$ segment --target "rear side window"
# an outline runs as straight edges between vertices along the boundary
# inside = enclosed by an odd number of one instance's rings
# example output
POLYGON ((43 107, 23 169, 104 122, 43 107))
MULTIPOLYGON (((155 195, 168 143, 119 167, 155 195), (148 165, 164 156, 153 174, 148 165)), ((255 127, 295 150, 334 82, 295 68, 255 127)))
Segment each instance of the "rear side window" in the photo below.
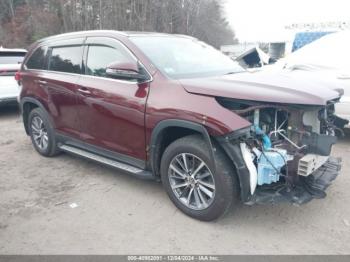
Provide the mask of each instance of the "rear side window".
POLYGON ((64 47, 56 47, 52 48, 51 55, 49 61, 49 70, 54 71, 80 74, 81 72, 82 51, 82 47, 80 46, 68 46, 64 47))
POLYGON ((7 52, 0 52, 0 64, 21 64, 23 61, 24 57, 26 53, 24 52, 9 52, 5 51, 7 52))
POLYGON ((27 60, 26 67, 29 69, 33 69, 42 70, 46 69, 46 58, 47 48, 45 47, 39 47, 31 56, 28 61, 27 60))
POLYGON ((102 77, 106 77, 106 69, 108 65, 114 62, 125 62, 130 61, 131 57, 126 54, 124 50, 123 50, 108 46, 96 45, 90 45, 88 53, 87 62, 86 74, 96 76, 102 77))

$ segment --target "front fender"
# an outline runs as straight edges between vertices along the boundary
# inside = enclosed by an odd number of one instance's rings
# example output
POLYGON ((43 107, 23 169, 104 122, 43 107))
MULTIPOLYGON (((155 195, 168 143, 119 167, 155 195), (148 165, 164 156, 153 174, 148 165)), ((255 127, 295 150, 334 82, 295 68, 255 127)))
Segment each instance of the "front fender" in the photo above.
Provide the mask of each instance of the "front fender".
POLYGON ((151 168, 156 175, 159 174, 158 166, 159 154, 158 150, 159 144, 159 140, 161 136, 162 132, 164 132, 167 128, 172 127, 178 127, 187 129, 192 130, 201 134, 208 145, 209 150, 210 148, 210 153, 212 161, 212 165, 215 167, 213 148, 212 142, 208 132, 204 126, 194 122, 183 120, 173 119, 164 120, 159 122, 153 130, 152 132, 150 146, 150 162, 151 168))

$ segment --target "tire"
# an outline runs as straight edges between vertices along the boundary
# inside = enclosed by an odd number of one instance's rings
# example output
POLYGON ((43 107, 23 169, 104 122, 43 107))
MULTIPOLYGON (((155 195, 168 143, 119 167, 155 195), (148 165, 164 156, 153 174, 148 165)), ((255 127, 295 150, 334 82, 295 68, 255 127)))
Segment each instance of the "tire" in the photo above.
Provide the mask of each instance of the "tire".
POLYGON ((183 212, 187 215, 193 218, 204 221, 211 221, 219 218, 225 214, 233 204, 237 203, 239 199, 239 189, 237 177, 232 164, 224 153, 218 147, 214 148, 214 154, 216 171, 211 160, 211 155, 207 144, 200 135, 192 135, 175 141, 167 147, 162 157, 161 166, 161 177, 163 185, 172 202, 183 212), (187 170, 190 170, 186 179, 182 176, 185 172, 186 168, 184 157, 187 159, 187 170), (195 175, 195 170, 201 166, 200 160, 206 164, 195 175), (208 192, 203 187, 210 190, 211 194, 207 194, 208 192), (191 179, 188 175, 196 177, 191 179), (180 171, 181 175, 177 172, 180 171))
POLYGON ((30 113, 28 117, 28 128, 32 143, 37 152, 41 155, 47 157, 51 157, 57 155, 59 152, 56 142, 54 130, 50 122, 46 112, 40 108, 34 108, 30 113))

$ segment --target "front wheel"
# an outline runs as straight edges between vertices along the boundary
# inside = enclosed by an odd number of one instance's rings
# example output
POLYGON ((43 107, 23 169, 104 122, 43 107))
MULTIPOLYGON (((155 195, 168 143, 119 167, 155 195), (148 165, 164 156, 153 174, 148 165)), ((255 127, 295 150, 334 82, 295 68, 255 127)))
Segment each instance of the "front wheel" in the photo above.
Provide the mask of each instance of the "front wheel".
POLYGON ((161 175, 163 184, 170 198, 175 205, 186 214, 194 218, 205 221, 209 221, 214 220, 222 216, 229 208, 233 202, 237 202, 238 198, 238 185, 235 173, 231 163, 223 152, 218 147, 215 151, 214 155, 215 167, 213 166, 211 157, 208 146, 200 136, 196 135, 182 138, 172 143, 165 151, 162 158, 161 167, 161 175))

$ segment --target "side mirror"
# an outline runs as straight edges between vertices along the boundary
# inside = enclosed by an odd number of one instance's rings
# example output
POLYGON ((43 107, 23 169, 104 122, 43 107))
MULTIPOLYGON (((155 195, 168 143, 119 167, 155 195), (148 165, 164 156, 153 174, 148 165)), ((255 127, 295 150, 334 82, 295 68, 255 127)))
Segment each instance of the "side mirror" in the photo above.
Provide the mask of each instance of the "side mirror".
POLYGON ((131 62, 116 62, 108 65, 106 69, 106 75, 111 78, 121 79, 128 80, 136 80, 139 82, 150 80, 149 76, 143 68, 136 61, 135 63, 131 62))

